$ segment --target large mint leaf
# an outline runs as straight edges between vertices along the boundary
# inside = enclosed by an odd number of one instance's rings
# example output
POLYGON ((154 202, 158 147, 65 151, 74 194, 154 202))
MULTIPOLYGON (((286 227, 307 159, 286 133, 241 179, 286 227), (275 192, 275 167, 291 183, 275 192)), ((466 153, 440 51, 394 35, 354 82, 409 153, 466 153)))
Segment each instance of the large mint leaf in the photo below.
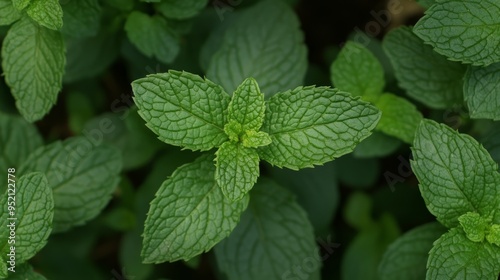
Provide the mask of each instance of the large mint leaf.
POLYGON ((470 0, 466 1, 458 0, 445 0, 438 3, 426 11, 426 15, 415 25, 414 32, 428 44, 434 47, 435 51, 446 56, 451 60, 458 61, 475 65, 488 65, 496 62, 500 62, 500 53, 498 49, 500 41, 500 3, 496 0, 470 0))
POLYGON ((0 26, 7 25, 9 25, 14 22, 21 18, 21 14, 13 5, 11 0, 0 0, 0 26))
POLYGON ((65 49, 63 40, 61 34, 38 25, 26 17, 12 25, 2 45, 2 65, 6 78, 6 83, 10 86, 12 94, 16 100, 16 105, 20 112, 28 121, 32 122, 41 119, 51 108, 55 104, 58 93, 61 89, 65 63, 65 49))
POLYGON ((272 144, 258 149, 260 157, 273 165, 295 169, 320 165, 353 151, 356 145, 371 134, 380 117, 380 112, 373 106, 368 103, 352 97, 347 93, 326 87, 299 87, 295 89, 277 94, 268 100, 265 119, 262 130, 268 133, 272 140, 272 144))
POLYGON ((155 57, 162 62, 167 64, 172 62, 180 51, 180 47, 177 39, 168 26, 166 20, 159 16, 150 16, 140 12, 134 11, 129 15, 125 24, 125 30, 130 41, 144 54, 149 57, 155 57))
POLYGON ((497 164, 483 147, 474 139, 468 135, 460 134, 444 124, 439 124, 430 120, 423 120, 417 131, 413 148, 414 159, 410 164, 418 180, 421 193, 430 212, 435 215, 440 222, 450 228, 458 225, 458 217, 468 212, 475 212, 488 219, 492 219, 496 223, 500 223, 499 199, 500 195, 500 175, 497 164))
POLYGON ((118 175, 121 170, 121 156, 119 151, 114 148, 104 145, 95 147, 91 141, 82 137, 75 137, 62 142, 57 142, 37 150, 27 159, 24 165, 20 168, 19 173, 36 171, 40 171, 45 173, 54 195, 54 232, 64 231, 72 227, 82 224, 98 215, 108 202, 119 181, 118 175))
POLYGON ((151 2, 161 2, 155 6, 156 10, 157 10, 167 18, 178 19, 186 19, 194 16, 200 12, 207 4, 209 0, 165 0, 161 1, 148 1, 151 2))
POLYGON ((485 242, 481 243, 470 241, 459 228, 453 228, 447 233, 441 236, 434 244, 434 246, 430 252, 427 267, 427 275, 426 279, 432 280, 437 279, 486 279, 497 280, 500 273, 500 248, 485 242))
POLYGON ((299 28, 299 21, 291 8, 280 1, 264 1, 243 12, 238 20, 227 30, 219 50, 213 56, 207 71, 207 76, 215 82, 221 85, 229 92, 233 92, 246 77, 253 77, 258 81, 262 92, 269 96, 281 90, 291 89, 301 84, 307 68, 306 55, 306 49, 303 43, 303 36, 299 28))
POLYGON ((63 15, 63 26, 61 30, 65 35, 72 37, 88 37, 96 35, 100 26, 101 8, 98 0, 73 0, 71 1, 66 1, 62 3, 63 15))
POLYGON ((334 86, 344 91, 350 92, 355 96, 361 96, 369 102, 381 94, 385 85, 383 68, 377 58, 366 48, 361 44, 350 41, 345 44, 337 58, 332 64, 330 68, 330 77, 334 86))
POLYGON ((171 71, 167 73, 151 75, 133 82, 132 87, 135 95, 134 99, 139 109, 139 113, 146 122, 148 127, 158 135, 160 140, 172 145, 181 146, 193 150, 209 150, 222 144, 228 139, 224 131, 224 127, 227 117, 227 109, 230 99, 228 94, 219 86, 196 75, 184 72, 171 71))
MULTIPOLYGON (((0 113, 0 174, 4 179, 7 175, 6 174, 8 168, 18 168, 30 154, 43 144, 42 139, 35 126, 29 123, 25 120, 19 117, 7 115, 0 113)), ((3 183, 0 188, 1 194, 3 191, 6 187, 3 183)))
POLYGON ((257 151, 254 149, 244 147, 241 143, 237 143, 232 141, 228 141, 221 145, 216 153, 216 169, 215 178, 222 191, 227 198, 232 201, 236 201, 242 199, 250 190, 256 182, 259 176, 259 157, 257 151))
MULTIPOLYGON (((261 180, 255 186, 251 193, 251 197, 248 209, 243 214, 240 222, 231 235, 215 247, 215 252, 219 268, 231 279, 245 280, 260 279, 291 279, 299 276, 303 279, 320 279, 312 276, 320 268, 321 264, 314 238, 313 230, 302 208, 296 203, 293 195, 281 187, 268 180, 261 180)), ((328 250, 332 250, 329 246, 328 250)))
POLYGON ((446 230, 443 226, 438 223, 430 223, 415 228, 409 231, 399 238, 388 247, 379 265, 379 273, 380 279, 389 280, 398 280, 402 279, 415 280, 425 279, 426 271, 426 266, 428 259, 428 255, 434 243, 446 230))
POLYGON ((463 103, 463 77, 467 67, 459 63, 450 61, 432 50, 432 47, 425 45, 422 40, 413 33, 409 27, 402 27, 390 32, 385 37, 383 43, 384 49, 392 63, 395 69, 395 74, 400 86, 407 91, 409 96, 431 108, 440 109, 463 103))
POLYGON ((471 118, 486 118, 496 120, 500 120, 500 63, 496 63, 485 67, 477 67, 471 66, 468 70, 465 76, 464 91, 464 98, 467 104, 471 118))
POLYGON ((413 141, 415 132, 419 124, 422 119, 422 115, 413 104, 405 99, 389 93, 385 93, 379 97, 375 103, 378 109, 382 111, 382 116, 376 128, 388 135, 390 135, 402 140, 410 145, 413 141))
POLYGON ((61 6, 58 0, 31 0, 31 4, 27 7, 26 12, 32 19, 42 26, 55 30, 60 30, 63 25, 63 11, 61 6))
POLYGON ((228 108, 228 120, 231 121, 231 120, 235 121, 241 125, 243 131, 252 130, 258 131, 262 125, 264 118, 265 109, 264 96, 260 91, 258 84, 253 78, 247 78, 236 90, 233 94, 231 101, 228 108))
POLYGON ((54 213, 54 202, 51 189, 48 184, 46 177, 41 172, 25 174, 19 178, 9 176, 9 184, 13 184, 1 199, 2 211, 0 226, 0 232, 2 237, 0 239, 0 253, 4 259, 9 259, 7 255, 11 252, 9 247, 14 246, 16 263, 21 264, 34 256, 38 251, 44 247, 51 232, 52 228, 52 221, 54 213), (12 236, 11 231, 15 230, 15 239, 7 239, 7 236, 12 236), (8 206, 13 206, 15 209, 9 209, 8 206))
POLYGON ((186 260, 209 250, 221 240, 225 238, 231 233, 238 222, 241 214, 246 208, 248 204, 248 196, 236 202, 230 202, 224 195, 214 179, 215 168, 212 156, 206 155, 200 157, 192 163, 184 165, 176 170, 169 179, 162 184, 152 202, 145 224, 142 255, 144 263, 159 263, 167 261, 186 260))

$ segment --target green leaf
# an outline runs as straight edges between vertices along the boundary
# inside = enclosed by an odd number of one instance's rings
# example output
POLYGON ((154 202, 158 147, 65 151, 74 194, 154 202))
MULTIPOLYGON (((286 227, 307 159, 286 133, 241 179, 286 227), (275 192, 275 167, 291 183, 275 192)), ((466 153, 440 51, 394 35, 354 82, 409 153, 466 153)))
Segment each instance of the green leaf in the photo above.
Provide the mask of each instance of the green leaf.
POLYGON ((3 261, 0 264, 0 278, 7 278, 8 276, 8 274, 7 263, 3 261))
POLYGON ((401 27, 387 34, 384 39, 383 43, 383 47, 390 59, 395 69, 395 74, 400 86, 407 91, 409 96, 421 102, 427 106, 434 109, 441 109, 450 107, 458 104, 462 104, 463 100, 463 77, 466 70, 466 66, 459 63, 450 61, 433 51, 431 47, 426 45, 407 27, 401 27))
MULTIPOLYGON (((8 168, 18 168, 30 154, 43 144, 42 139, 35 126, 18 117, 7 115, 0 113, 0 154, 2 155, 0 158, 0 174, 4 179, 7 175, 6 174, 8 168)), ((2 184, 0 191, 2 194, 6 186, 6 185, 2 184)))
POLYGON ((452 228, 449 232, 444 234, 435 242, 433 247, 429 254, 426 279, 432 280, 435 279, 487 279, 496 280, 500 272, 500 250, 489 243, 477 243, 469 240, 459 228, 452 228))
POLYGON ((500 13, 500 3, 496 0, 471 0, 467 1, 455 0, 446 0, 434 5, 426 12, 424 17, 415 25, 414 32, 428 44, 432 46, 436 52, 446 56, 451 60, 458 61, 475 65, 488 65, 496 62, 500 62, 500 52, 497 51, 500 44, 500 19, 498 16, 500 13))
POLYGON ((46 280, 46 278, 40 274, 34 271, 32 267, 27 263, 25 263, 18 266, 16 264, 16 272, 11 274, 8 279, 9 280, 28 280, 26 279, 33 280, 46 280))
POLYGON ((379 97, 375 104, 382 113, 382 116, 376 128, 388 135, 393 136, 409 144, 413 143, 415 132, 419 124, 422 119, 422 115, 413 104, 405 99, 389 93, 385 93, 379 97))
POLYGON ((362 230, 370 229, 374 224, 375 222, 371 216, 371 212, 373 203, 371 197, 364 193, 358 191, 350 195, 345 205, 344 212, 343 210, 344 219, 349 225, 361 231, 362 230))
POLYGON ((13 5, 11 0, 0 0, 0 26, 7 25, 9 25, 18 20, 21 18, 21 14, 13 5))
POLYGON ((31 0, 13 0, 11 1, 13 5, 17 10, 21 11, 27 7, 30 4, 31 0))
POLYGON ((99 30, 101 14, 101 8, 98 0, 74 0, 70 1, 67 1, 62 4, 63 16, 63 25, 61 32, 67 36, 80 38, 85 37, 95 36, 99 30))
POLYGON ((402 279, 415 280, 425 279, 426 271, 426 266, 428 259, 428 254, 432 247, 434 241, 438 239, 446 230, 442 225, 434 222, 419 226, 409 231, 400 237, 389 246, 385 252, 378 269, 380 279, 389 280, 398 280, 402 279))
POLYGON ((216 154, 216 169, 215 178, 225 196, 231 201, 236 201, 242 199, 250 190, 257 181, 259 174, 259 157, 256 150, 254 149, 244 147, 242 144, 229 141, 221 145, 216 154))
POLYGON ((410 164, 418 180, 421 193, 430 212, 444 225, 450 228, 458 225, 458 218, 468 212, 475 212, 487 219, 492 220, 496 223, 500 223, 500 213, 498 209, 500 193, 500 175, 497 164, 483 147, 474 139, 468 135, 460 134, 444 124, 439 124, 430 120, 423 120, 417 131, 413 148, 414 159, 410 164))
POLYGON ((223 86, 228 92, 232 92, 248 77, 252 77, 259 81, 260 90, 268 97, 281 90, 291 89, 301 84, 306 72, 307 64, 307 51, 303 41, 303 36, 299 28, 299 22, 296 15, 290 7, 280 1, 263 1, 243 12, 239 18, 226 32, 219 50, 213 56, 207 71, 207 76, 215 82, 223 86))
POLYGON ((62 142, 55 142, 34 152, 20 169, 19 173, 35 171, 40 171, 45 173, 54 196, 54 219, 53 232, 59 232, 64 231, 72 227, 83 224, 98 215, 108 202, 119 181, 118 175, 121 170, 121 157, 119 151, 109 146, 94 146, 91 141, 83 137, 74 137, 62 142))
POLYGON ((20 112, 28 121, 32 122, 40 119, 50 111, 51 107, 55 104, 58 93, 61 89, 65 63, 65 49, 62 37, 59 32, 53 31, 37 25, 26 17, 12 25, 2 45, 2 65, 6 78, 6 82, 11 89, 12 94, 16 100, 16 105, 20 112))
POLYGON ((125 30, 130 41, 145 55, 149 57, 155 57, 163 63, 171 63, 177 56, 180 50, 179 42, 163 18, 159 16, 149 16, 146 14, 135 11, 129 15, 125 24, 125 30))
POLYGON ((256 279, 290 279, 295 276, 299 276, 303 279, 320 279, 314 276, 314 272, 320 269, 321 264, 314 238, 313 230, 302 208, 296 203, 293 195, 270 180, 261 180, 255 186, 251 193, 251 197, 248 209, 243 214, 240 222, 231 235, 216 246, 215 251, 218 267, 231 279, 247 280, 256 279))
POLYGON ((391 154, 397 150, 401 146, 402 142, 396 138, 387 135, 383 133, 378 131, 374 131, 369 137, 359 143, 354 150, 353 154, 355 157, 362 158, 383 157, 391 154))
POLYGON ((230 234, 238 222, 241 214, 246 208, 248 204, 248 196, 236 202, 230 202, 224 195, 214 179, 215 169, 212 156, 203 155, 192 163, 183 165, 174 172, 171 177, 162 184, 152 202, 145 225, 142 255, 144 263, 159 263, 167 261, 186 260, 209 250, 216 244, 230 234))
POLYGON ((169 144, 183 147, 193 150, 209 150, 224 143, 228 138, 224 131, 224 127, 227 117, 227 109, 230 99, 228 94, 219 86, 208 80, 186 72, 169 71, 168 73, 150 75, 146 77, 133 82, 132 87, 135 95, 134 99, 139 109, 139 113, 146 122, 148 127, 158 135, 159 139, 169 144))
POLYGON ((42 26, 54 30, 60 30, 63 25, 63 11, 61 6, 58 0, 31 0, 31 4, 27 7, 26 12, 32 19, 42 26))
POLYGON ((337 58, 332 64, 330 68, 331 80, 334 86, 344 91, 352 93, 355 96, 362 96, 365 100, 370 101, 376 99, 382 92, 385 85, 383 68, 377 58, 366 48, 362 45, 352 41, 348 41, 342 49, 337 58))
POLYGON ((485 239, 486 232, 489 226, 487 221, 477 213, 473 212, 469 212, 464 214, 458 218, 460 224, 465 232, 468 239, 474 242, 481 242, 485 239))
POLYGON ((208 0, 165 0, 161 1, 148 1, 151 2, 161 2, 155 6, 156 10, 166 17, 174 19, 185 19, 190 18, 198 14, 201 10, 207 6, 208 0))
POLYGON ((471 118, 486 118, 496 120, 500 120, 500 63, 496 63, 485 67, 475 67, 471 66, 466 73, 464 85, 464 98, 467 104, 471 118))
POLYGON ((242 131, 254 130, 257 131, 261 128, 264 118, 265 109, 264 96, 260 91, 259 87, 255 79, 251 78, 247 78, 234 92, 228 107, 228 121, 235 121, 241 125, 242 131))
POLYGON ((258 132, 252 130, 248 130, 242 137, 242 144, 244 147, 255 148, 269 145, 272 141, 268 134, 262 131, 258 131, 258 132))
POLYGON ((500 247, 500 226, 499 224, 495 224, 490 227, 488 235, 486 237, 487 241, 491 244, 493 244, 500 247))
POLYGON ((4 259, 8 259, 7 254, 11 253, 11 248, 15 246, 15 260, 18 265, 28 260, 44 247, 51 232, 52 228, 52 221, 54 213, 54 202, 51 190, 44 174, 38 172, 24 175, 19 178, 8 178, 15 179, 14 188, 9 188, 8 195, 4 195, 1 201, 2 212, 0 226, 1 224, 1 235, 5 237, 0 239, 0 251, 4 259), (13 236, 11 230, 15 231, 15 239, 7 239, 7 236, 13 236), (7 206, 14 206, 13 210, 7 208, 7 206), (14 189, 14 194, 10 191, 14 189))
POLYGON ((298 87, 298 88, 277 94, 268 100, 264 123, 262 130, 268 133, 272 140, 270 145, 258 148, 259 156, 273 165, 294 169, 298 169, 315 165, 321 165, 325 163, 352 151, 356 145, 371 134, 380 117, 380 112, 373 106, 368 103, 352 97, 347 93, 326 87, 298 87))

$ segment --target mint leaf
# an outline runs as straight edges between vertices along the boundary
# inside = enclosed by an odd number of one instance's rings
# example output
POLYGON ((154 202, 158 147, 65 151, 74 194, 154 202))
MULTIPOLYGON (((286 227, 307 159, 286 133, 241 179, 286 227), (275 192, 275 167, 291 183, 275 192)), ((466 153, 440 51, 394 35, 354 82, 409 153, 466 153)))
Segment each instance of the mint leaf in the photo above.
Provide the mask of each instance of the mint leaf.
POLYGON ((75 137, 62 142, 55 142, 34 152, 25 162, 18 172, 21 173, 25 172, 40 171, 45 173, 54 196, 54 219, 53 232, 59 232, 64 231, 72 227, 83 224, 98 215, 108 202, 119 181, 118 175, 121 170, 121 155, 117 149, 107 146, 94 146, 88 139, 81 137, 75 137))
POLYGON ((369 50, 359 43, 348 41, 342 49, 337 58, 332 64, 330 68, 331 80, 335 87, 347 92, 351 93, 355 96, 362 96, 365 100, 370 101, 377 98, 382 92, 385 85, 384 74, 382 66, 378 60, 369 50))
POLYGON ((500 3, 495 0, 471 0, 467 1, 455 0, 446 0, 434 5, 425 13, 426 15, 415 25, 414 32, 428 44, 432 46, 436 52, 446 56, 451 60, 458 61, 475 65, 488 65, 496 62, 500 62, 500 52, 498 52, 498 47, 500 43, 500 20, 498 16, 500 13, 500 3))
POLYGON ((464 98, 467 104, 471 118, 486 118, 496 120, 500 120, 500 63, 496 63, 485 67, 475 67, 471 66, 468 70, 465 76, 464 89, 464 98))
POLYGON ((463 100, 463 77, 467 67, 459 63, 450 61, 433 51, 431 47, 424 44, 422 40, 412 33, 411 29, 407 27, 402 27, 392 31, 385 36, 383 43, 383 47, 390 59, 395 69, 395 74, 400 86, 407 91, 409 96, 421 102, 430 108, 439 109, 447 108, 457 104, 462 104, 463 100))
POLYGON ((241 142, 244 147, 255 148, 269 145, 272 141, 268 134, 262 131, 258 131, 258 132, 252 130, 248 130, 242 137, 242 142, 241 142))
POLYGON ((0 0, 0 26, 7 25, 9 25, 14 22, 20 19, 21 18, 21 14, 13 5, 11 0, 0 0))
POLYGON ((15 245, 16 263, 20 264, 31 258, 40 250, 44 247, 51 232, 54 212, 54 202, 51 190, 44 174, 38 172, 24 175, 16 180, 15 187, 15 193, 11 193, 12 188, 9 188, 9 195, 13 195, 16 200, 12 200, 5 194, 1 200, 3 209, 1 225, 1 234, 5 239, 2 237, 0 243, 0 251, 4 259, 8 258, 7 256, 10 252, 10 247, 15 245), (9 233, 13 228, 15 231, 15 243, 11 243, 12 239, 7 240, 7 236, 13 236, 9 233), (15 211, 8 210, 7 206, 15 206, 15 211))
MULTIPOLYGON (((219 268, 227 275, 228 279, 289 279, 299 275, 304 279, 320 279, 312 276, 320 268, 321 264, 314 238, 313 230, 302 208, 296 203, 293 195, 270 180, 260 180, 252 190, 248 209, 244 212, 239 223, 229 237, 225 239, 214 248, 219 268)), ((329 246, 327 250, 333 250, 329 246)))
POLYGON ((388 135, 390 135, 402 140, 407 143, 411 144, 414 138, 415 132, 422 119, 422 115, 413 104, 405 99, 390 93, 385 93, 376 100, 375 104, 380 111, 382 111, 382 116, 376 128, 388 135))
POLYGON ((378 131, 374 131, 369 137, 359 143, 354 150, 353 153, 354 157, 362 158, 383 157, 387 155, 391 154, 397 150, 401 146, 402 142, 396 138, 387 135, 383 133, 378 131))
POLYGON ((490 243, 500 247, 500 226, 499 224, 495 224, 490 227, 488 235, 486 237, 487 241, 490 243))
POLYGON ((139 113, 146 122, 148 127, 157 134, 159 139, 169 144, 180 146, 193 150, 209 150, 224 143, 228 138, 224 131, 224 127, 227 117, 227 109, 230 99, 228 94, 219 86, 208 80, 186 72, 169 71, 168 73, 150 75, 146 77, 133 82, 132 87, 135 95, 134 99, 139 109, 139 113))
MULTIPOLYGON (((3 154, 0 158, 0 175, 5 178, 7 175, 6 173, 8 168, 18 168, 30 154, 43 144, 42 139, 35 126, 29 123, 25 120, 19 117, 4 114, 0 113, 0 154, 3 154)), ((0 189, 2 193, 6 185, 2 184, 0 189)))
POLYGON ((11 1, 13 5, 17 10, 21 11, 27 7, 30 4, 31 0, 13 0, 11 1))
POLYGON ((474 242, 482 242, 485 237, 487 229, 489 228, 488 221, 486 220, 477 213, 473 212, 469 212, 464 214, 458 218, 460 224, 465 232, 468 239, 474 242))
POLYGON ((229 92, 233 92, 245 78, 252 77, 259 81, 260 89, 267 97, 281 90, 290 89, 300 85, 304 77, 307 68, 306 55, 307 51, 303 41, 303 36, 299 28, 299 21, 291 8, 280 1, 263 1, 241 13, 240 17, 226 32, 220 48, 213 56, 207 71, 207 76, 215 82, 221 85, 229 92))
POLYGON ((0 264, 0 278, 7 278, 8 276, 8 274, 7 263, 2 260, 2 262, 0 264))
POLYGON ((298 87, 298 88, 277 94, 268 100, 265 118, 262 130, 268 133, 272 140, 270 145, 258 148, 259 156, 273 165, 294 169, 298 169, 315 165, 321 165, 325 163, 352 151, 359 142, 368 137, 380 118, 380 113, 374 106, 351 96, 347 93, 326 87, 298 87))
POLYGON ((6 78, 6 83, 10 86, 12 94, 16 100, 16 105, 20 112, 28 121, 33 122, 40 119, 50 111, 51 107, 55 104, 58 93, 61 89, 65 62, 65 49, 63 40, 61 34, 37 25, 27 18, 23 18, 12 26, 6 36, 2 48, 2 65, 6 78))
POLYGON ((165 0, 161 1, 147 1, 150 2, 161 2, 155 6, 156 10, 166 17, 174 19, 185 19, 190 18, 198 14, 201 10, 207 6, 208 0, 165 0))
POLYGON ((31 0, 31 4, 27 7, 26 12, 31 18, 39 24, 50 29, 55 30, 60 30, 63 25, 63 11, 61 6, 58 0, 31 0))
POLYGON ((258 84, 253 78, 247 78, 234 92, 228 107, 228 121, 235 121, 241 125, 242 132, 249 130, 253 130, 258 131, 262 125, 264 118, 265 109, 264 96, 260 91, 258 84))
POLYGON ((458 217, 468 212, 475 212, 488 219, 492 220, 496 223, 500 223, 500 214, 498 210, 500 190, 500 175, 497 164, 483 147, 474 139, 468 135, 460 134, 447 126, 428 120, 423 120, 418 128, 415 139, 413 149, 414 160, 411 162, 411 166, 418 180, 421 193, 430 212, 435 215, 442 224, 450 228, 458 225, 458 217))
POLYGON ((25 263, 18 266, 16 264, 16 272, 11 274, 8 279, 9 280, 27 280, 25 279, 34 280, 46 280, 46 278, 40 274, 34 271, 32 267, 27 263, 25 263))
POLYGON ((74 1, 67 1, 62 4, 63 16, 63 25, 61 32, 68 36, 75 37, 88 37, 96 35, 100 26, 101 8, 98 0, 80 0, 74 1))
POLYGON ((478 243, 471 241, 465 236, 461 230, 457 228, 453 228, 449 232, 444 234, 435 242, 433 247, 429 254, 429 259, 427 265, 427 279, 487 279, 496 280, 500 272, 500 250, 489 243, 478 243))
POLYGON ((244 147, 242 144, 229 141, 221 145, 216 153, 216 169, 215 178, 225 196, 231 201, 236 201, 242 199, 250 190, 256 182, 259 176, 259 157, 256 150, 254 149, 244 147))
POLYGON ((166 21, 161 16, 149 16, 146 14, 135 11, 129 15, 125 24, 125 30, 130 41, 145 55, 149 57, 155 57, 162 62, 167 64, 172 62, 180 51, 180 47, 176 37, 175 36, 168 26, 166 21))
POLYGON ((241 214, 248 205, 248 196, 236 202, 229 202, 214 179, 215 168, 212 156, 205 155, 200 157, 192 163, 184 165, 177 169, 168 180, 163 183, 152 202, 145 224, 142 255, 144 263, 159 263, 167 261, 186 260, 209 250, 221 240, 227 237, 238 223, 241 214))
POLYGON ((379 265, 379 275, 380 279, 389 280, 398 280, 402 279, 415 280, 425 279, 426 271, 426 266, 428 259, 428 254, 432 247, 434 241, 438 239, 446 230, 443 226, 438 223, 434 222, 417 227, 409 231, 400 237, 389 246, 385 252, 383 257, 379 265))

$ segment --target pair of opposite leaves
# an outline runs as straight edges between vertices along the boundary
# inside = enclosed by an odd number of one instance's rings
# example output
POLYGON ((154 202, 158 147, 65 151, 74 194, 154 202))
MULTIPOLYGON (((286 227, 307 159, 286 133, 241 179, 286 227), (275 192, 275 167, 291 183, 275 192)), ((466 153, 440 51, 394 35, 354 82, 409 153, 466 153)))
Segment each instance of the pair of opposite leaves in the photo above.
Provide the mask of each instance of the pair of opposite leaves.
POLYGON ((216 166, 215 179, 226 197, 233 201, 243 198, 256 182, 259 176, 259 161, 262 159, 278 167, 285 167, 296 170, 323 164, 352 151, 357 144, 370 135, 378 122, 381 114, 377 108, 346 93, 327 87, 300 87, 273 95, 269 100, 265 101, 257 83, 253 78, 246 78, 230 97, 222 87, 208 80, 186 72, 170 71, 166 73, 151 75, 133 82, 134 99, 139 109, 139 113, 146 122, 148 127, 158 135, 160 140, 170 144, 193 150, 206 151, 217 147, 215 164, 216 166))

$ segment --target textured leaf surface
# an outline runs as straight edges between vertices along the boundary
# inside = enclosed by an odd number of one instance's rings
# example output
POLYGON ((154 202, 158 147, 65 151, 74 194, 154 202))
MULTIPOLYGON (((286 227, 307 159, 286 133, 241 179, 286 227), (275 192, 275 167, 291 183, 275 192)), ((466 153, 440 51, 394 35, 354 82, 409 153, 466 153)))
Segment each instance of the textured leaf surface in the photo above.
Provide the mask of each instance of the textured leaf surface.
POLYGON ((389 93, 387 93, 380 96, 378 100, 374 103, 382 113, 382 116, 376 128, 386 134, 393 136, 409 144, 413 143, 415 132, 419 124, 422 119, 422 115, 413 104, 405 99, 389 93))
POLYGON ((228 139, 224 131, 224 127, 227 117, 227 109, 230 99, 228 94, 219 86, 210 81, 186 72, 169 71, 168 73, 150 75, 146 77, 133 82, 132 87, 135 95, 134 99, 139 109, 139 113, 146 122, 148 127, 158 135, 159 139, 169 144, 180 146, 193 150, 209 150, 222 144, 228 139))
POLYGON ((31 0, 31 4, 27 7, 26 12, 31 18, 39 24, 50 29, 55 30, 60 30, 63 25, 63 11, 61 6, 58 0, 31 0))
POLYGON ((467 104, 471 118, 486 118, 496 120, 500 120, 500 63, 496 63, 485 67, 470 67, 465 75, 464 92, 464 98, 467 104))
POLYGON ((468 212, 475 212, 486 218, 491 218, 496 223, 500 223, 500 212, 498 208, 500 193, 500 175, 497 164, 483 147, 474 139, 468 135, 460 134, 445 125, 424 119, 418 128, 413 148, 414 159, 411 163, 411 167, 419 181, 420 191, 430 212, 434 214, 441 223, 450 228, 458 225, 458 217, 468 212))
POLYGON ((435 279, 485 279, 497 280, 500 273, 500 249, 488 243, 477 243, 469 240, 460 229, 454 228, 442 236, 435 242, 433 247, 429 254, 429 259, 427 265, 427 275, 426 279, 434 280, 435 279))
POLYGON ((3 43, 2 50, 2 65, 6 78, 6 82, 11 89, 12 94, 16 100, 16 105, 20 112, 27 120, 32 122, 41 119, 51 108, 55 104, 58 93, 62 86, 62 77, 64 72, 65 60, 65 48, 61 33, 47 29, 38 25, 27 18, 24 18, 13 25, 7 34, 3 43))
POLYGON ((228 108, 228 119, 238 122, 242 127, 242 131, 253 130, 258 131, 262 125, 264 118, 265 109, 264 96, 260 91, 258 84, 253 78, 247 78, 236 90, 233 94, 231 101, 228 108))
POLYGON ((259 157, 256 150, 251 148, 245 148, 242 144, 229 141, 221 145, 216 153, 216 169, 215 178, 222 191, 227 198, 232 201, 236 201, 242 199, 250 190, 256 182, 259 176, 259 157))
POLYGON ((118 175, 121 170, 121 159, 120 152, 114 148, 107 146, 101 146, 95 147, 88 139, 81 137, 75 137, 62 142, 56 142, 48 146, 39 149, 32 154, 20 169, 19 173, 35 171, 40 171, 45 173, 54 196, 54 232, 64 231, 72 227, 82 224, 98 215, 111 198, 111 195, 120 180, 118 175))
MULTIPOLYGON (((18 168, 30 154, 43 144, 42 139, 35 126, 29 123, 25 120, 19 117, 5 115, 0 113, 0 175, 5 178, 6 174, 8 168, 18 168)), ((2 185, 0 189, 2 192, 6 186, 2 185)))
POLYGON ((24 9, 30 4, 31 0, 13 0, 11 1, 13 5, 16 9, 20 11, 24 9))
POLYGON ((70 1, 67 1, 62 4, 63 14, 63 26, 61 30, 64 34, 73 37, 88 37, 96 35, 100 26, 100 22, 101 8, 98 0, 74 0, 70 1))
POLYGON ((268 133, 272 140, 272 144, 258 149, 261 158, 276 166, 297 169, 323 164, 352 151, 357 144, 370 135, 380 117, 380 112, 373 106, 349 95, 350 94, 325 87, 301 87, 277 94, 268 101, 264 123, 262 130, 268 133))
POLYGON ((495 62, 500 62, 500 53, 498 49, 500 41, 500 2, 496 0, 470 0, 466 1, 456 0, 446 0, 434 5, 427 11, 425 16, 415 25, 414 32, 428 44, 434 47, 435 51, 446 56, 452 60, 477 65, 488 65, 495 62))
POLYGON ((472 212, 468 212, 458 218, 460 224, 465 232, 468 239, 474 242, 482 242, 484 239, 486 234, 485 234, 489 227, 488 221, 482 217, 477 213, 472 212))
POLYGON ((281 90, 291 89, 301 84, 307 68, 306 57, 306 49, 303 43, 303 36, 299 28, 299 21, 290 7, 280 1, 264 1, 243 12, 235 24, 227 30, 220 48, 213 56, 207 71, 207 76, 215 82, 221 85, 229 92, 233 92, 246 77, 253 77, 258 81, 262 92, 269 96, 281 90))
POLYGON ((203 155, 192 163, 184 165, 176 170, 169 179, 164 182, 156 194, 155 198, 151 203, 151 207, 145 225, 142 255, 144 263, 158 263, 167 261, 186 260, 209 250, 216 244, 230 234, 238 222, 241 214, 248 205, 248 196, 236 202, 230 202, 224 195, 214 179, 215 169, 212 156, 203 155))
POLYGON ((8 200, 5 194, 1 200, 3 209, 1 217, 2 219, 0 232, 2 236, 0 243, 0 251, 3 257, 10 253, 10 246, 15 246, 16 263, 21 264, 34 256, 38 251, 44 247, 51 232, 52 228, 52 221, 54 213, 54 202, 51 189, 48 184, 46 177, 41 172, 27 174, 17 179, 15 185, 15 200, 8 200), (10 230, 8 226, 13 223, 15 226, 15 244, 8 243, 6 238, 2 238, 9 235, 10 230), (15 211, 11 212, 7 211, 7 204, 15 203, 15 211), (8 220, 9 218, 16 220, 8 220))
POLYGON ((385 85, 383 68, 377 58, 366 48, 361 44, 349 41, 344 46, 337 58, 330 67, 331 79, 335 87, 347 92, 351 93, 355 96, 361 96, 367 98, 366 100, 369 101, 381 94, 385 85))
POLYGON ((395 69, 395 74, 400 86, 407 91, 409 96, 421 102, 430 108, 439 109, 450 107, 457 104, 462 104, 463 100, 463 77, 467 67, 459 63, 450 61, 433 51, 431 47, 424 44, 422 40, 412 33, 411 29, 407 27, 401 27, 389 33, 384 39, 383 46, 395 69))
POLYGON ((428 259, 428 255, 434 243, 446 230, 443 226, 438 223, 429 223, 413 229, 403 235, 390 245, 384 254, 379 266, 379 275, 381 279, 388 280, 397 280, 401 279, 416 280, 425 279, 426 271, 426 266, 428 259))
POLYGON ((161 1, 148 1, 151 2, 161 2, 154 7, 167 18, 180 19, 186 19, 194 16, 200 12, 206 5, 207 7, 208 0, 165 0, 161 1))
POLYGON ((11 0, 0 0, 0 26, 7 25, 9 25, 14 22, 21 18, 21 14, 13 5, 11 0))
POLYGON ((163 63, 171 63, 179 53, 180 47, 177 39, 168 26, 165 20, 159 16, 149 16, 146 14, 135 11, 129 15, 125 24, 125 30, 130 41, 144 54, 149 57, 155 57, 163 63))
POLYGON ((219 268, 231 279, 247 280, 258 279, 290 279, 299 275, 304 279, 320 279, 312 277, 321 265, 314 238, 313 230, 303 210, 295 201, 293 195, 281 187, 268 180, 261 180, 255 186, 251 193, 251 198, 248 209, 244 212, 238 225, 230 236, 215 247, 215 252, 219 268), (297 274, 297 266, 300 274, 297 274))

